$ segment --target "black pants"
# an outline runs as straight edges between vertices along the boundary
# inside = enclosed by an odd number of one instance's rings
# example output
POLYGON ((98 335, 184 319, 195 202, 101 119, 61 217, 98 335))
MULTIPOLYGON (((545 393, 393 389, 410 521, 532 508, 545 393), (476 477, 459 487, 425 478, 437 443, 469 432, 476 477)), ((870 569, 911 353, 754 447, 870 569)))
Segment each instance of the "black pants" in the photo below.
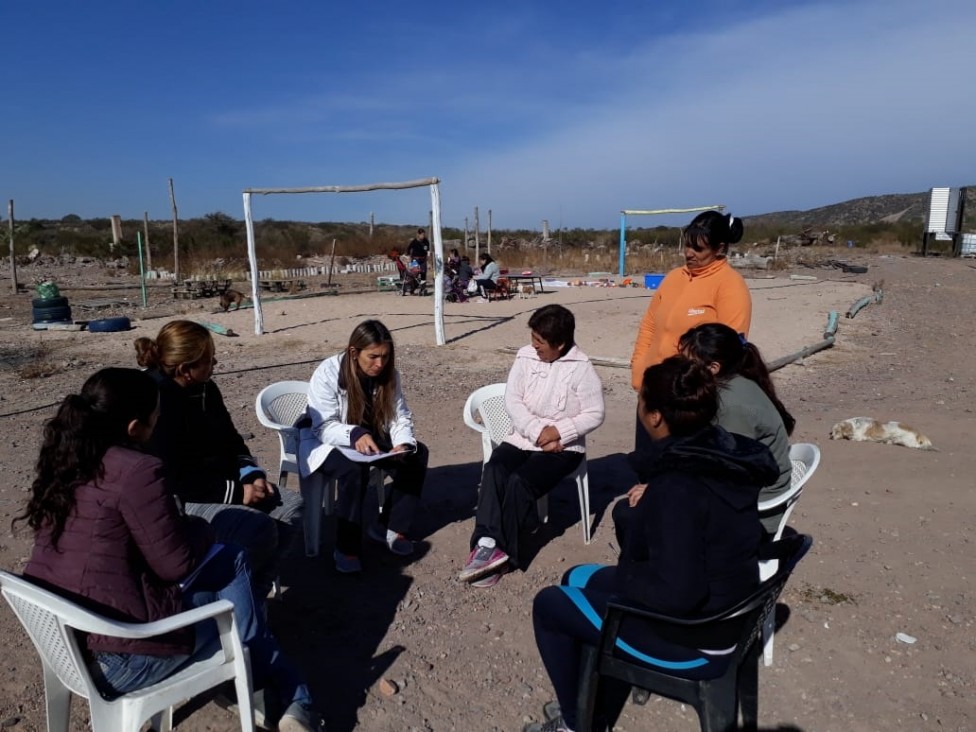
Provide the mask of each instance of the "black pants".
POLYGON ((358 556, 362 548, 362 509, 368 482, 369 468, 374 466, 391 473, 393 479, 380 510, 380 525, 401 534, 408 533, 419 503, 429 458, 428 448, 422 443, 418 443, 415 451, 396 458, 390 458, 370 463, 359 463, 349 460, 338 450, 331 451, 320 469, 328 481, 335 478, 338 482, 336 549, 341 553, 358 556))
POLYGON ((498 547, 508 554, 512 565, 521 568, 519 557, 519 534, 538 528, 539 518, 536 506, 537 499, 547 494, 566 476, 573 472, 579 465, 584 455, 580 452, 565 451, 558 453, 524 450, 503 442, 493 452, 483 472, 476 515, 476 524, 470 543, 472 550, 482 536, 494 538, 498 547))
POLYGON ((480 291, 483 297, 487 297, 487 292, 497 290, 497 284, 493 280, 485 278, 476 280, 480 291))
MULTIPOLYGON (((545 588, 536 595, 533 605, 533 622, 537 646, 561 707, 562 714, 568 726, 574 728, 577 723, 577 703, 582 645, 597 647, 601 633, 607 602, 617 591, 615 575, 617 568, 593 564, 574 567, 565 574, 560 585, 545 588)), ((714 656, 669 642, 639 622, 624 620, 617 645, 619 653, 628 660, 653 668, 657 667, 687 678, 713 678, 722 674, 727 666, 728 656, 714 656)), ((611 723, 617 719, 630 687, 619 681, 606 680, 601 682, 599 709, 600 717, 611 723)))

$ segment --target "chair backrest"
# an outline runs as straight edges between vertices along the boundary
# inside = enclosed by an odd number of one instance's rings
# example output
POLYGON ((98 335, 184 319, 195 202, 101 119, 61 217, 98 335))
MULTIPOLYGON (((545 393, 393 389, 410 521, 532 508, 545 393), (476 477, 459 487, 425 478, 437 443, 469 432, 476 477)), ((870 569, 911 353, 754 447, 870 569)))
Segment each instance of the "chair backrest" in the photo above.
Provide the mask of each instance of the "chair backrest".
MULTIPOLYGON (((698 641, 707 636, 709 629, 733 621, 742 622, 741 637, 737 643, 732 663, 737 664, 748 652, 761 631, 763 620, 774 607, 794 568, 812 546, 812 538, 807 535, 799 534, 768 545, 767 551, 778 553, 769 560, 778 561, 780 566, 772 576, 762 581, 757 590, 736 605, 720 613, 707 618, 690 619, 669 617, 618 601, 611 601, 608 605, 606 620, 600 643, 600 655, 609 660, 614 654, 614 649, 619 647, 617 639, 623 617, 629 615, 640 617, 662 627, 658 631, 675 640, 689 633, 698 635, 698 641)), ((619 659, 613 659, 614 664, 619 663, 619 659)))
POLYGON ((791 485, 787 490, 765 501, 761 501, 758 507, 761 516, 781 514, 780 523, 774 539, 780 537, 795 504, 801 495, 806 483, 816 470, 820 461, 820 452, 818 446, 808 443, 797 443, 790 446, 790 457, 792 465, 791 485))
POLYGON ((464 415, 466 424, 477 430, 487 432, 494 445, 498 444, 512 432, 512 423, 505 407, 505 383, 495 383, 480 388, 471 393, 466 403, 464 415), (481 419, 480 425, 476 420, 481 419))
POLYGON ((309 383, 304 381, 280 381, 266 387, 258 394, 255 405, 256 414, 261 424, 269 428, 278 430, 293 427, 298 419, 303 415, 306 409, 309 383))
POLYGON ((75 604, 20 577, 0 570, 0 591, 24 627, 45 664, 55 673, 62 684, 74 693, 87 699, 96 692, 74 629, 85 631, 102 630, 97 616, 75 604))

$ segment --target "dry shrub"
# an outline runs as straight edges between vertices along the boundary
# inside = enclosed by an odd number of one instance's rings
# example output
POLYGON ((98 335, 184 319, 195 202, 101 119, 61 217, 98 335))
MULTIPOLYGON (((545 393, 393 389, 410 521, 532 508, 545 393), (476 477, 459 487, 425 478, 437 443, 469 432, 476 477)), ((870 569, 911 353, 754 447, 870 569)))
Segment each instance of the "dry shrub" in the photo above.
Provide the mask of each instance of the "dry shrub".
POLYGON ((58 364, 48 361, 40 361, 27 364, 18 369, 17 373, 20 378, 26 380, 40 378, 45 378, 68 370, 69 366, 62 364, 58 364))
POLYGON ((50 356, 50 349, 46 343, 40 342, 24 345, 20 343, 6 343, 0 344, 0 369, 14 369, 18 374, 22 371, 50 356))
MULTIPOLYGON (((503 267, 513 270, 529 269, 546 274, 577 274, 597 271, 617 273, 619 266, 619 251, 614 248, 559 248, 554 246, 547 249, 509 249, 493 252, 493 256, 503 267)), ((645 273, 663 273, 683 264, 683 259, 679 252, 668 250, 628 252, 625 261, 626 274, 633 275, 645 273)))

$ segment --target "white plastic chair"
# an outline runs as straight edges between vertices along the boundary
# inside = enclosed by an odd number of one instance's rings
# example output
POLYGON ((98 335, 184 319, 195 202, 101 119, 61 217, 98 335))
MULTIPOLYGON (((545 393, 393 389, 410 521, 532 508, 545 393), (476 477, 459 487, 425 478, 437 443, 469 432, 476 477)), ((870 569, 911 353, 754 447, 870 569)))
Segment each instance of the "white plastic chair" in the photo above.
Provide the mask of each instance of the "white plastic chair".
POLYGON ((293 426, 306 411, 309 383, 305 381, 282 381, 271 384, 260 391, 255 400, 255 409, 258 420, 263 425, 278 432, 280 447, 279 485, 285 487, 288 473, 298 474, 297 454, 299 430, 293 426))
MULTIPOLYGON (((321 471, 316 471, 309 476, 300 478, 300 488, 304 503, 304 532, 306 557, 318 556, 321 542, 321 526, 323 513, 330 516, 334 511, 338 481, 326 478, 321 471)), ((381 509, 385 500, 385 483, 386 473, 382 469, 371 467, 369 473, 369 482, 367 488, 376 488, 379 505, 381 509)))
POLYGON ((45 689, 48 732, 68 732, 72 693, 88 700, 93 732, 136 732, 150 718, 154 729, 167 731, 172 729, 172 707, 228 680, 235 681, 242 731, 253 732, 254 726, 249 656, 241 641, 233 614, 233 606, 228 600, 221 600, 154 622, 139 624, 109 620, 15 575, 0 570, 0 591, 25 628, 41 658, 45 689), (90 674, 79 642, 78 633, 90 633, 122 638, 149 638, 197 623, 210 618, 216 621, 220 634, 221 649, 208 659, 198 661, 160 682, 109 701, 101 696, 90 674))
MULTIPOLYGON (((513 429, 511 419, 506 410, 504 398, 506 383, 497 383, 481 387, 470 394, 464 406, 463 417, 465 424, 481 434, 483 451, 483 465, 487 463, 493 451, 513 429)), ((587 461, 585 451, 578 467, 570 477, 576 481, 579 497, 584 541, 587 545, 591 539, 590 511, 587 461)), ((543 522, 548 521, 548 496, 543 496, 537 502, 538 512, 543 522)))
MULTIPOLYGON (((819 466, 821 454, 818 447, 810 443, 797 443, 790 446, 789 454, 792 464, 791 486, 788 490, 768 500, 759 503, 760 516, 783 512, 773 540, 780 540, 793 509, 801 494, 806 483, 819 466)), ((773 662, 775 621, 774 612, 769 612, 763 624, 763 657, 765 666, 771 666, 773 662)), ((759 562, 760 581, 764 581, 774 575, 778 570, 778 560, 769 560, 759 562)))
MULTIPOLYGON (((330 481, 329 490, 321 473, 317 472, 306 478, 301 478, 297 457, 300 432, 294 425, 306 411, 309 383, 304 381, 281 381, 267 386, 257 395, 255 403, 256 414, 262 425, 278 432, 280 447, 279 485, 284 487, 287 473, 299 474, 300 491, 305 505, 303 515, 306 556, 318 556, 320 543, 322 514, 333 514, 337 487, 335 481, 330 481)), ((376 488, 380 507, 385 499, 385 472, 375 468, 370 470, 370 486, 376 488)))

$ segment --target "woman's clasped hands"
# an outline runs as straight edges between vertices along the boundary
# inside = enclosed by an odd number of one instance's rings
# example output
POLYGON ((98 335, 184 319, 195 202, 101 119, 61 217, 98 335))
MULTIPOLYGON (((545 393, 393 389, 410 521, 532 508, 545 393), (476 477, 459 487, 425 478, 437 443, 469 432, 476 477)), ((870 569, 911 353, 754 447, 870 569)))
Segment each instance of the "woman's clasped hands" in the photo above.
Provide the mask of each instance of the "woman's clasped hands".
POLYGON ((562 452, 564 448, 561 442, 561 436, 557 428, 552 425, 547 425, 541 432, 536 442, 536 446, 541 448, 543 452, 562 452))

